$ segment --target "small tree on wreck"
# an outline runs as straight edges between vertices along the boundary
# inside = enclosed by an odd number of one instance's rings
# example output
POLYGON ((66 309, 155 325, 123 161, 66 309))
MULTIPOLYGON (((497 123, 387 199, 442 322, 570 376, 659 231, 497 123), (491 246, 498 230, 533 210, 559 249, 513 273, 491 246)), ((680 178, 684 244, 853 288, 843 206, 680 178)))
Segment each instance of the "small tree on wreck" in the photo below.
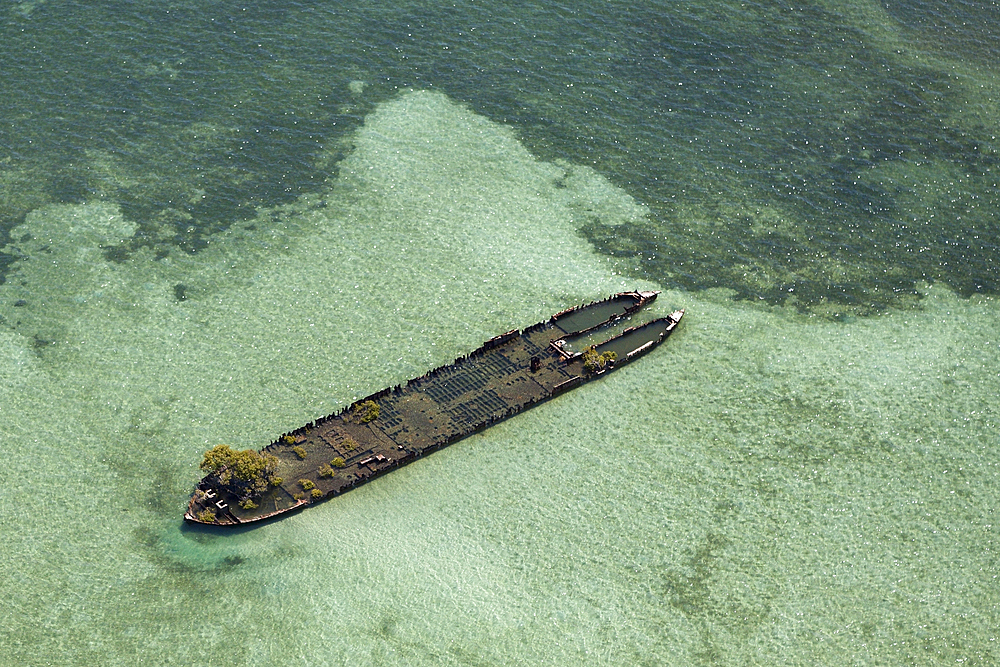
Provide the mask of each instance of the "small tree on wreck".
POLYGON ((220 483, 227 491, 243 500, 262 494, 274 482, 279 463, 278 458, 270 454, 264 454, 251 450, 235 450, 221 443, 205 453, 200 468, 216 476, 220 483))
POLYGON ((597 351, 596 346, 590 346, 583 352, 582 357, 585 369, 589 372, 593 373, 604 370, 609 362, 613 362, 617 360, 617 354, 613 351, 607 351, 600 353, 597 351))

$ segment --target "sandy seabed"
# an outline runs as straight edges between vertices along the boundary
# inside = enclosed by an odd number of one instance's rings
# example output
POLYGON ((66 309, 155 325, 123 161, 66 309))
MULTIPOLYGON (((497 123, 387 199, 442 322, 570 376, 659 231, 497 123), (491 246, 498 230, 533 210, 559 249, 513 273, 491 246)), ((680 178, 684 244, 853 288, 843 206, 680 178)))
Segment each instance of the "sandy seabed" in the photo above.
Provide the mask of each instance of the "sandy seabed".
POLYGON ((106 262, 102 249, 132 235, 135 225, 105 201, 38 209, 11 235, 18 268, 0 289, 0 314, 10 326, 0 334, 0 430, 5 446, 0 649, 1 664, 409 665, 522 664, 989 664, 997 660, 998 595, 995 521, 999 310, 992 299, 961 300, 941 288, 927 287, 922 309, 839 324, 729 300, 725 294, 664 292, 649 316, 684 306, 688 315, 669 343, 640 362, 312 510, 248 532, 218 534, 186 529, 180 519, 204 449, 220 442, 258 449, 282 432, 463 354, 493 335, 616 291, 657 286, 623 281, 612 259, 596 255, 575 230, 588 215, 611 225, 641 219, 644 209, 587 167, 535 160, 510 132, 435 93, 415 91, 381 106, 366 121, 327 190, 233 228, 196 255, 158 259, 141 251, 125 263, 106 262))

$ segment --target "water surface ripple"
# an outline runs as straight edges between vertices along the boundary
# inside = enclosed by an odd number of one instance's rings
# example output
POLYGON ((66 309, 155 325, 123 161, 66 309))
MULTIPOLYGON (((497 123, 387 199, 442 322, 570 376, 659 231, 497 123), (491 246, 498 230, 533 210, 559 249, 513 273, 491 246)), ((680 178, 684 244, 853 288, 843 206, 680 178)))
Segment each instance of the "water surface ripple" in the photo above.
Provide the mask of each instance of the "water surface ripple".
POLYGON ((1 469, 0 664, 479 665, 997 664, 996 458, 998 355, 997 3, 990 2, 595 3, 274 2, 24 0, 0 6, 0 273, 0 432, 7 456, 1 469), (252 531, 218 534, 185 528, 179 522, 204 449, 219 443, 256 448, 311 419, 466 353, 488 337, 609 293, 632 288, 664 290, 648 318, 684 306, 686 319, 669 343, 636 364, 302 515, 252 531))

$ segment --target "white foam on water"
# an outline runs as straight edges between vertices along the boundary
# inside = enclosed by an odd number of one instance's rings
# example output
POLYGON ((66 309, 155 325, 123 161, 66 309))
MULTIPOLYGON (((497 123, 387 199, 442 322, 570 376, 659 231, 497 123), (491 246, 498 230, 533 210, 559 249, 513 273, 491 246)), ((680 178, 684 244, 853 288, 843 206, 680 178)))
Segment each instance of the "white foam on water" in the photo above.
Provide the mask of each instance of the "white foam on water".
POLYGON ((996 305, 929 289, 924 310, 843 324, 823 323, 780 310, 762 310, 706 294, 663 293, 654 312, 687 306, 687 318, 669 343, 639 362, 314 509, 251 531, 217 535, 181 529, 180 520, 204 448, 220 442, 252 448, 359 397, 449 361, 498 332, 533 323, 567 306, 631 287, 573 231, 594 211, 611 224, 643 216, 643 209, 587 168, 536 161, 509 132, 436 94, 414 91, 380 107, 359 131, 329 190, 229 230, 196 256, 157 259, 144 251, 122 264, 106 262, 101 252, 134 229, 113 206, 101 202, 36 210, 12 236, 24 261, 0 291, 0 314, 14 329, 0 335, 0 405, 7 456, 0 521, 5 534, 0 655, 9 662, 43 654, 52 663, 306 664, 692 664, 897 662, 921 647, 915 662, 985 655, 996 617, 991 498, 995 498, 996 305))

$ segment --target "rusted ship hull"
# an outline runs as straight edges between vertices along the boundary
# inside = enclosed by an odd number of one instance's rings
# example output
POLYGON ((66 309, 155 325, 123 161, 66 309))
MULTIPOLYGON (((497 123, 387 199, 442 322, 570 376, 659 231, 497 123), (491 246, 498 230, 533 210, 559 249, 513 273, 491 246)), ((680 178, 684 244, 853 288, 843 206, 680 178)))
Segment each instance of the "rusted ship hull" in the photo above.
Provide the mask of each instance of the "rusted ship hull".
POLYGON ((652 350, 666 339, 679 323, 683 310, 629 329, 596 345, 585 355, 594 332, 639 310, 656 298, 657 292, 624 292, 594 303, 569 309, 523 330, 513 330, 485 342, 479 349, 403 385, 387 388, 342 410, 286 434, 261 451, 278 457, 282 482, 254 500, 253 507, 243 507, 213 473, 197 485, 184 518, 189 522, 213 525, 234 526, 268 520, 343 493, 363 483, 614 370, 652 350), (358 418, 357 405, 377 405, 377 418, 367 421, 358 418))

